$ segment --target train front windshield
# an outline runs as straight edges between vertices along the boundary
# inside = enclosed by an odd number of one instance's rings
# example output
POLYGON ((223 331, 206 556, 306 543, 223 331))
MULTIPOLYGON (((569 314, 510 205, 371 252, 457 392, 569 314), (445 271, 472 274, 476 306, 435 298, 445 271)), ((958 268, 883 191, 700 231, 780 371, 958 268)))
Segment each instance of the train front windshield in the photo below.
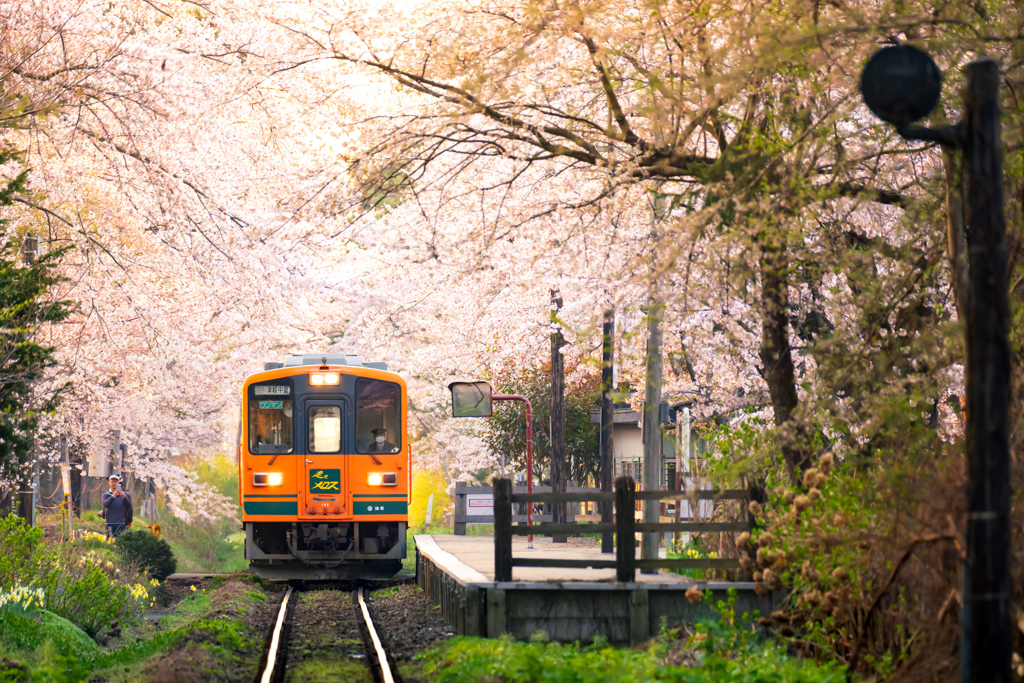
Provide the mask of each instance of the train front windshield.
POLYGON ((356 431, 357 453, 398 453, 402 447, 401 392, 399 384, 378 380, 361 378, 356 381, 356 431))
POLYGON ((254 454, 279 454, 292 452, 294 441, 292 388, 290 383, 279 382, 251 385, 248 400, 248 425, 249 451, 254 454))

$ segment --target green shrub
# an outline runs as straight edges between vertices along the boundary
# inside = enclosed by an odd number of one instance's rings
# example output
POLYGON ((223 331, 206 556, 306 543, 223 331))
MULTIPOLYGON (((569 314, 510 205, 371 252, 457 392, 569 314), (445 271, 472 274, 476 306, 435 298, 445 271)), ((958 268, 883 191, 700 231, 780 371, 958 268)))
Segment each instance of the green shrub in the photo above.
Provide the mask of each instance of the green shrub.
POLYGON ((61 546, 46 554, 42 560, 37 585, 44 591, 44 608, 67 619, 95 639, 120 624, 137 620, 141 615, 144 604, 148 604, 149 596, 145 588, 140 585, 125 585, 111 580, 106 571, 117 572, 113 563, 90 555, 84 555, 72 546, 61 546))
POLYGON ((28 585, 34 577, 39 567, 39 559, 37 554, 43 534, 41 529, 29 526, 20 518, 12 515, 0 518, 0 579, 0 589, 10 589, 17 585, 28 585))
POLYGON ((165 541, 145 531, 127 531, 120 536, 115 544, 128 562, 145 570, 149 576, 162 581, 177 570, 177 562, 169 544, 165 541))

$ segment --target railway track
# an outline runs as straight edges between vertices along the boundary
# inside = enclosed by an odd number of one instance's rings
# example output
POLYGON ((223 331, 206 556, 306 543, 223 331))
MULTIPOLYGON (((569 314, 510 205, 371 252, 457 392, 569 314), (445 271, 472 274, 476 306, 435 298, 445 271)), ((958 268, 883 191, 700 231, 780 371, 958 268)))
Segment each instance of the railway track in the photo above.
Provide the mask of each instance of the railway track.
MULTIPOLYGON (((349 615, 341 611, 326 617, 322 613, 306 615, 302 612, 309 608, 299 604, 303 590, 289 586, 279 606, 276 617, 266 637, 262 655, 254 683, 284 683, 289 677, 289 655, 294 633, 293 626, 305 620, 307 626, 312 623, 329 630, 328 639, 332 638, 335 629, 342 633, 349 627, 356 626, 362 642, 362 660, 367 666, 370 678, 376 683, 401 683, 401 679, 393 669, 391 660, 372 619, 363 588, 345 592, 352 597, 349 602, 349 615)), ((359 656, 348 652, 347 657, 351 659, 359 656)), ((341 643, 348 642, 343 638, 338 638, 341 643)))

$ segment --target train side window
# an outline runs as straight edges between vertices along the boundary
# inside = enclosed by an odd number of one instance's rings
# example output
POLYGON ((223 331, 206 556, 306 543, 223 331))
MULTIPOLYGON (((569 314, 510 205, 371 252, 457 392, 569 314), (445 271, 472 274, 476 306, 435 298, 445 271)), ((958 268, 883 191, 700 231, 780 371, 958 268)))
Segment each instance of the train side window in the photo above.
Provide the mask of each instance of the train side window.
POLYGON ((292 452, 294 443, 293 412, 293 403, 290 384, 275 384, 266 383, 250 386, 247 409, 248 415, 248 422, 247 426, 249 451, 254 454, 283 454, 292 452))
POLYGON ((338 453, 341 449, 341 409, 336 406, 314 406, 309 408, 309 441, 311 453, 338 453))
POLYGON ((402 448, 401 391, 399 384, 373 379, 358 379, 356 383, 356 444, 358 453, 398 453, 402 448))

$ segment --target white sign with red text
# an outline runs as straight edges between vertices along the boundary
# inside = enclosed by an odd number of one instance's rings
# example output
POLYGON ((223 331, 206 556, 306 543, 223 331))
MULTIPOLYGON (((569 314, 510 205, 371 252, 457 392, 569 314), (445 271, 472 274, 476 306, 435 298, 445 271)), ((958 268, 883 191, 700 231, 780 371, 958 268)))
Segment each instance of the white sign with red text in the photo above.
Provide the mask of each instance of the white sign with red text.
POLYGON ((494 512, 493 505, 493 494, 466 494, 466 513, 467 517, 482 516, 493 516, 494 512))

